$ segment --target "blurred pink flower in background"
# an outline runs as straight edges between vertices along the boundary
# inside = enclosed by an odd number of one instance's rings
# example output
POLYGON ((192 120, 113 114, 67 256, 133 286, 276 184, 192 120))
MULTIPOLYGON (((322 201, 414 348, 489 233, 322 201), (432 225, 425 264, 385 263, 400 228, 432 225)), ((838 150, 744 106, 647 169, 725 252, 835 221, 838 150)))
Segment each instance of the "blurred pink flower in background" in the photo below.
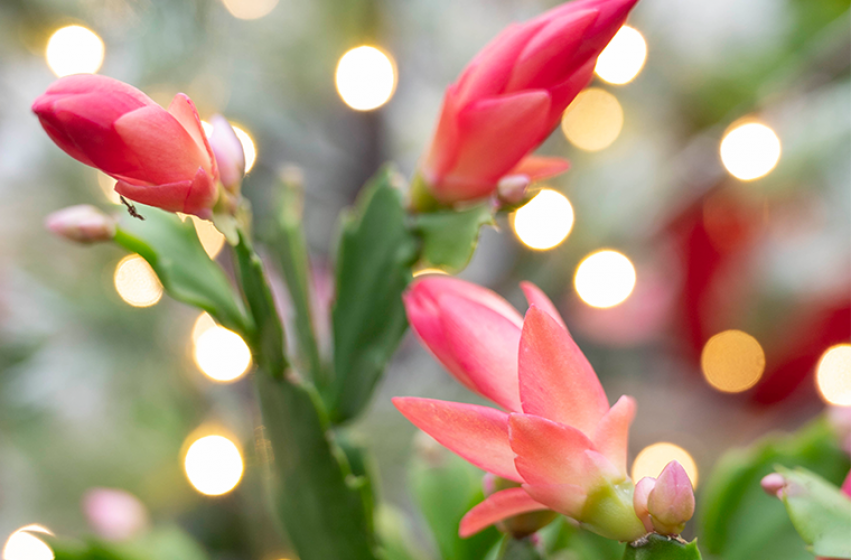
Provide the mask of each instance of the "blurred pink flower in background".
POLYGON ((427 277, 415 282, 405 298, 410 323, 421 339, 459 381, 508 410, 419 398, 394 398, 394 404, 406 418, 455 453, 492 474, 522 485, 495 492, 465 515, 459 532, 466 537, 506 518, 536 510, 551 509, 572 517, 594 532, 613 539, 632 541, 646 532, 633 509, 633 486, 626 469, 628 431, 635 412, 635 400, 624 395, 611 407, 593 369, 571 337, 551 302, 537 287, 524 282, 523 288, 531 305, 524 320, 506 301, 491 291, 451 277, 427 277))
POLYGON ((98 536, 107 540, 118 541, 127 540, 141 533, 147 529, 149 522, 147 510, 141 502, 133 495, 123 490, 103 488, 95 488, 88 491, 83 498, 82 505, 84 513, 91 527, 98 536))
POLYGON ((69 155, 86 164, 99 169, 117 180, 115 191, 131 200, 173 212, 181 212, 209 219, 218 196, 218 172, 212 150, 203 131, 198 114, 192 101, 185 94, 177 94, 166 111, 138 89, 117 80, 99 75, 77 74, 58 79, 33 104, 32 108, 51 139, 69 155))
POLYGON ((116 223, 114 219, 92 205, 77 205, 61 209, 52 213, 46 218, 45 223, 48 230, 57 235, 79 243, 89 243, 112 240, 116 233, 116 223))
POLYGON ((597 57, 622 25, 637 0, 579 0, 561 5, 527 22, 509 26, 474 58, 455 83, 447 88, 436 131, 420 169, 423 179, 435 198, 445 204, 485 197, 493 193, 502 178, 523 175, 531 180, 551 176, 565 171, 569 165, 564 159, 538 157, 529 155, 555 128, 567 106, 591 79, 597 57))

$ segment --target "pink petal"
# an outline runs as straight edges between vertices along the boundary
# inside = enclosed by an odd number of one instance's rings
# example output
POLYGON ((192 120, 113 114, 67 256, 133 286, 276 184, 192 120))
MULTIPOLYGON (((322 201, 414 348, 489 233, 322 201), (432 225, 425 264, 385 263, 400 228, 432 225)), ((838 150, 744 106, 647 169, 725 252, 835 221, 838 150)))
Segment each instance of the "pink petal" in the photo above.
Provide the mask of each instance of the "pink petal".
POLYGON ((535 484, 524 484, 522 488, 535 500, 560 513, 575 518, 581 517, 581 513, 587 497, 587 493, 582 487, 571 484, 555 484, 551 485, 535 484))
POLYGON ((560 314, 554 304, 544 292, 534 284, 527 281, 522 281, 520 286, 524 294, 529 305, 533 305, 545 312, 565 329, 567 328, 560 314))
MULTIPOLYGON (((480 190, 479 196, 484 196, 494 189, 500 179, 549 134, 548 119, 550 108, 550 97, 547 91, 537 90, 486 99, 475 103, 460 113, 458 119, 460 137, 458 157, 450 174, 457 180, 468 182, 472 185, 478 185, 480 190)), ((459 195, 453 193, 446 193, 454 197, 459 195)), ((468 191, 465 196, 472 194, 468 191)))
POLYGON ((514 465, 514 453, 511 449, 508 439, 508 415, 495 409, 481 406, 410 397, 397 397, 392 400, 399 411, 412 423, 430 435, 440 443, 466 460, 479 467, 500 477, 516 481, 522 481, 514 465))
POLYGON ((647 504, 649 494, 655 485, 655 479, 651 477, 645 477, 636 483, 633 498, 634 509, 638 518, 640 519, 648 532, 653 532, 653 527, 647 504))
POLYGON ((507 86, 508 91, 528 89, 547 88, 561 81, 584 60, 575 60, 574 55, 584 38, 585 33, 598 16, 598 10, 578 10, 550 19, 545 26, 526 45, 515 66, 507 86))
POLYGON ((214 154, 201 124, 201 121, 196 108, 194 104, 186 94, 177 93, 168 108, 168 113, 174 117, 192 138, 200 152, 207 155, 207 161, 204 169, 213 176, 217 176, 214 154))
POLYGON ((570 163, 565 159, 554 157, 546 157, 530 155, 524 158, 511 170, 506 174, 507 176, 518 175, 522 175, 528 177, 533 182, 552 177, 561 174, 569 169, 570 163))
POLYGON ((189 180, 160 185, 136 185, 119 179, 114 186, 115 192, 133 201, 150 206, 156 207, 171 212, 184 212, 185 202, 192 192, 193 181, 189 180))
POLYGON ((448 87, 445 93, 437 126, 431 141, 430 147, 422 167, 427 179, 435 190, 434 194, 440 200, 443 194, 441 191, 443 175, 448 172, 457 158, 459 135, 457 117, 460 107, 457 98, 457 87, 454 83, 448 87))
POLYGON ((245 160, 244 149, 231 124, 222 115, 214 115, 210 121, 213 127, 213 131, 208 140, 214 154, 221 181, 231 192, 235 192, 243 179, 245 167, 245 160))
POLYGON ((509 436, 512 449, 517 456, 514 460, 517 470, 526 482, 533 484, 576 484, 582 486, 587 482, 596 477, 595 473, 586 472, 587 462, 584 452, 593 448, 592 442, 580 431, 572 427, 554 422, 541 417, 525 414, 511 414, 509 418, 509 436))
POLYGON ((493 494, 470 510, 462 519, 459 528, 459 535, 463 538, 469 537, 493 524, 513 516, 534 511, 547 509, 547 507, 531 498, 523 488, 510 488, 493 494))
POLYGON ((511 25, 504 30, 481 51, 469 64, 457 81, 459 101, 460 105, 466 105, 477 100, 498 95, 505 92, 505 86, 510 77, 517 59, 526 44, 544 24, 542 21, 537 23, 511 25))
POLYGON ((598 424, 593 437, 594 446, 601 453, 626 477, 627 473, 627 453, 629 428, 636 411, 636 404, 634 398, 627 396, 622 396, 608 412, 603 416, 598 424))
POLYGON ((519 363, 520 396, 524 412, 536 415, 577 428, 586 434, 593 434, 598 422, 608 410, 608 401, 596 375, 587 360, 568 333, 555 319, 533 305, 527 312, 521 337, 519 363))
POLYGON ((441 316, 444 333, 457 364, 475 387, 475 391, 510 411, 521 411, 517 370, 517 359, 521 329, 508 318, 489 308, 457 296, 447 294, 440 297, 441 316))
POLYGON ((162 184, 188 180, 192 181, 199 167, 209 168, 209 155, 200 149, 190 135, 173 116, 158 107, 145 107, 125 114, 114 123, 115 129, 128 148, 139 160, 139 169, 127 174, 131 178, 154 184, 162 184))
POLYGON ((572 73, 561 83, 550 88, 549 90, 552 100, 548 123, 551 128, 555 128, 561 120, 565 110, 575 98, 588 84, 592 79, 596 63, 596 59, 592 58, 572 73))

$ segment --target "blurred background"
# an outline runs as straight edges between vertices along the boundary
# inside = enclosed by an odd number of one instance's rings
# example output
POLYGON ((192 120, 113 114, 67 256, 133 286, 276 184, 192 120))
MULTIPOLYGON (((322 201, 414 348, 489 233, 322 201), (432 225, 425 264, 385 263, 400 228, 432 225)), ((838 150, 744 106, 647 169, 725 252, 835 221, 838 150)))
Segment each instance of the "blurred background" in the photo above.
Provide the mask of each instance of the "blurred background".
MULTIPOLYGON (((305 182, 305 221, 320 292, 331 298, 329 272, 339 213, 382 162, 392 160, 409 176, 431 135, 444 89, 478 50, 506 25, 556 5, 542 0, 0 0, 0 544, 21 527, 35 522, 60 534, 81 535, 93 530, 81 504, 91 487, 121 488, 139 497, 155 523, 175 523, 204 545, 213 558, 279 560, 287 551, 265 515, 255 439, 257 416, 251 384, 243 378, 251 359, 241 339, 165 296, 145 263, 110 246, 80 247, 49 236, 41 225, 48 212, 83 202, 118 211, 110 179, 64 155, 44 134, 28 105, 59 75, 92 71, 130 82, 165 106, 177 91, 193 98, 203 119, 220 112, 237 126, 251 169, 243 188, 262 223, 274 178, 283 166, 299 166, 305 182)), ((561 126, 539 152, 571 158, 572 170, 547 184, 531 203, 484 232, 476 256, 462 277, 491 287, 525 310, 517 282, 531 279, 552 297, 601 378, 611 400, 628 393, 639 400, 630 456, 636 476, 655 475, 670 458, 682 461, 699 489, 721 453, 772 431, 796 429, 830 404, 851 406, 851 35, 848 0, 643 0, 598 63, 596 78, 566 112, 561 126)), ((405 481, 415 430, 391 407, 390 396, 410 395, 476 402, 408 335, 365 417, 349 430, 376 452, 381 499, 417 519, 405 481)), ((223 242, 211 227, 197 224, 209 253, 218 254, 223 242)))

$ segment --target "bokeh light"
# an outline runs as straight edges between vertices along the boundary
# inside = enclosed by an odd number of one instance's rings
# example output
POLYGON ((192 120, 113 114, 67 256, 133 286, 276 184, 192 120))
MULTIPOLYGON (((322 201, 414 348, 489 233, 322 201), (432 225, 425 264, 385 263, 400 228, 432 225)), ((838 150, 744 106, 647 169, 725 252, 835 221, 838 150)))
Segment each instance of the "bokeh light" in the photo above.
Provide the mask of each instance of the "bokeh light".
POLYGON ((257 151, 255 143, 250 134, 243 128, 231 122, 231 125, 243 148, 245 159, 245 173, 247 174, 253 167, 257 158, 257 151))
POLYGON ((636 457, 633 463, 631 474, 633 481, 638 482, 641 478, 648 477, 657 478, 668 463, 674 460, 680 463, 691 481, 693 487, 697 489, 698 481, 698 468, 691 454, 681 447, 670 442, 660 442, 645 447, 636 457))
POLYGON ((2 553, 2 560, 52 560, 56 557, 50 547, 31 533, 41 533, 52 535, 49 530, 39 525, 34 524, 23 527, 12 533, 5 544, 2 553))
POLYGON ((388 54, 372 46, 360 46, 347 51, 338 62, 335 78, 336 85, 339 95, 346 104, 353 109, 360 111, 367 111, 375 109, 385 104, 393 95, 396 83, 396 71, 395 64, 388 54))
POLYGON ((120 195, 114 190, 116 180, 108 175, 99 170, 96 170, 97 182, 100 189, 106 199, 112 204, 121 205, 120 195))
POLYGON ((623 109, 615 96, 601 88, 588 88, 580 93, 568 107, 563 114, 561 126, 565 136, 574 146, 587 151, 599 151, 611 145, 620 134, 624 121, 623 109))
POLYGON ((645 39, 639 31, 632 27, 624 25, 617 33, 599 56, 595 68, 595 73, 603 80, 609 83, 619 85, 625 84, 633 80, 639 73, 643 67, 647 56, 647 45, 645 39))
POLYGON ((251 353, 245 342, 238 334, 219 326, 214 325, 205 329, 197 335, 199 318, 193 331, 194 349, 193 357, 198 367, 206 376, 215 381, 222 382, 231 382, 237 380, 245 374, 251 364, 251 353))
POLYGON ((53 33, 48 42, 46 52, 46 58, 48 65, 55 75, 61 77, 73 74, 87 73, 91 74, 97 72, 103 63, 105 52, 104 43, 96 33, 82 26, 72 25, 60 29, 53 33))
POLYGON ((727 330, 715 335, 708 340, 703 349, 701 357, 701 368, 708 383, 716 389, 723 392, 736 393, 744 391, 754 386, 760 380, 765 368, 765 354, 759 342, 752 336, 739 330, 727 330))
POLYGON ((216 496, 224 494, 234 489, 240 482, 244 469, 243 459, 239 449, 230 439, 220 435, 208 435, 195 440, 189 447, 184 460, 184 467, 187 478, 195 489, 200 493, 211 496, 216 496))
POLYGON ((149 307, 155 305, 161 298, 163 294, 163 287, 155 273, 148 263, 141 256, 133 254, 122 258, 116 267, 114 275, 114 283, 116 291, 125 302, 134 307, 149 307))
POLYGON ((560 193, 551 189, 542 189, 535 197, 515 212, 513 216, 512 225, 515 233, 519 240, 530 248, 538 250, 547 250, 556 247, 566 239, 574 225, 574 211, 568 199, 560 193))
POLYGON ((577 293, 584 302, 593 307, 600 308, 609 308, 619 304, 626 300, 633 291, 636 281, 636 272, 632 262, 624 255, 614 250, 601 250, 586 257, 578 266, 574 279, 574 285, 577 293))
POLYGON ((201 335, 208 330, 217 326, 217 324, 213 318, 206 312, 202 312, 198 317, 194 323, 191 335, 192 344, 195 344, 201 335))
POLYGON ((828 349, 820 359, 816 371, 816 381, 819 392, 825 401, 832 405, 843 406, 851 406, 851 344, 839 344, 828 349))
POLYGON ((734 177, 744 181, 754 180, 765 176, 775 168, 781 156, 781 143, 775 132, 766 125, 755 122, 749 122, 731 128, 724 136, 720 145, 720 154, 723 165, 734 177))
POLYGON ((217 257, 224 245, 225 241, 225 237, 215 226, 211 221, 201 219, 191 214, 190 218, 193 222, 200 241, 206 253, 213 259, 217 257))
POLYGON ((277 5, 280 0, 223 0, 223 4, 230 14, 239 19, 248 20, 252 20, 261 18, 269 14, 277 5))
POLYGON ((448 275, 447 271, 437 268, 423 268, 413 272, 412 276, 415 278, 422 276, 429 275, 448 275))

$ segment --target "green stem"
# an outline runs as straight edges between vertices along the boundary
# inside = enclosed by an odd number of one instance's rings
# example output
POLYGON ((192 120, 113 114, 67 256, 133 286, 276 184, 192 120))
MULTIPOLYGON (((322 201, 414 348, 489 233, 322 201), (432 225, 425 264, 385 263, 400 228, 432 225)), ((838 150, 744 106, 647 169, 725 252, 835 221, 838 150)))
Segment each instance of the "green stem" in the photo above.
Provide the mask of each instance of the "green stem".
POLYGON ((695 540, 690 543, 681 540, 652 533, 627 546, 622 560, 702 560, 701 555, 695 540))
POLYGON ((286 283, 295 314, 295 325, 300 356, 316 385, 323 387, 328 384, 327 370, 322 360, 315 332, 310 265, 309 256, 302 221, 303 198, 300 184, 297 178, 282 176, 281 200, 274 240, 278 261, 286 283))

